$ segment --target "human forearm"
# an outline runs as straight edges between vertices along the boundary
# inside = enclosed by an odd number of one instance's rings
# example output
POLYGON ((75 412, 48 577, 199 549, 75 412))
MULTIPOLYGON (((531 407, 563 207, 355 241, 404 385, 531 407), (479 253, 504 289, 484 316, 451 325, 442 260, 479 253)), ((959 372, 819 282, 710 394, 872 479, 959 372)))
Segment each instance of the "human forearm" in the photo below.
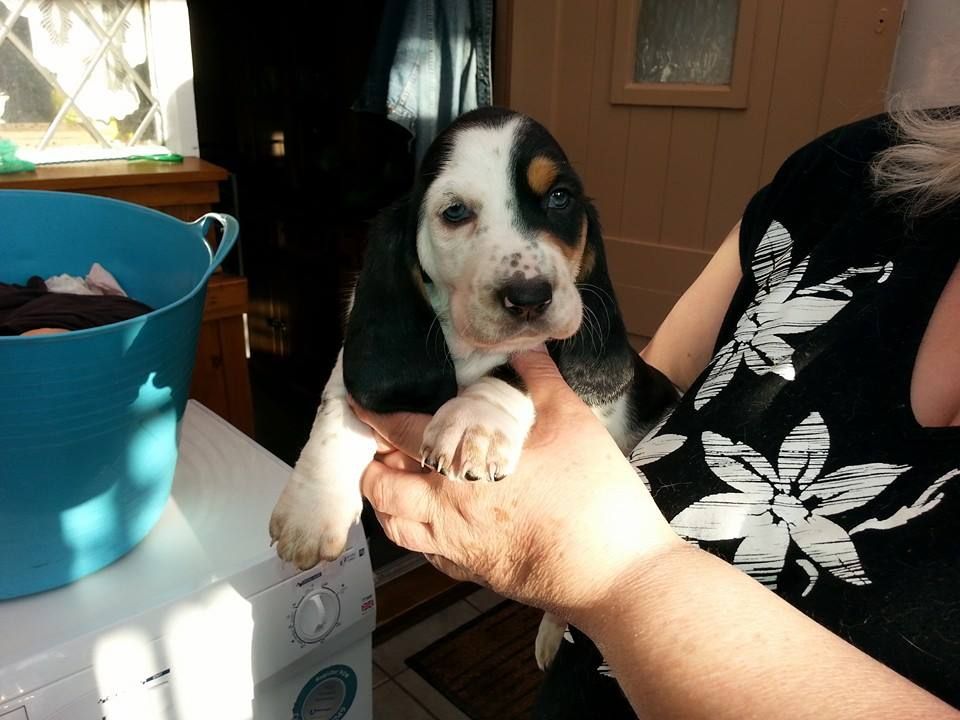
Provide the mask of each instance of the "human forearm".
POLYGON ((621 585, 596 604, 568 618, 594 639, 642 719, 807 718, 821 720, 832 718, 955 718, 960 714, 847 643, 733 567, 701 550, 685 546, 669 550, 655 561, 638 564, 621 585))
MULTIPOLYGON (((679 539, 593 412, 574 397, 547 354, 531 353, 513 360, 537 407, 537 420, 515 474, 498 483, 463 483, 420 472, 419 463, 398 453, 368 467, 362 485, 392 541, 424 554, 453 577, 477 580, 512 598, 547 609, 585 631, 597 643, 644 720, 659 718, 872 718, 876 717, 917 718, 957 717, 947 707, 831 634, 738 570, 679 539)), ((370 424, 395 447, 419 448, 424 419, 369 417, 370 424)))
POLYGON ((685 292, 658 328, 654 336, 641 353, 645 361, 662 372, 678 387, 686 391, 711 359, 722 322, 741 277, 739 253, 739 222, 720 246, 701 274, 685 292))

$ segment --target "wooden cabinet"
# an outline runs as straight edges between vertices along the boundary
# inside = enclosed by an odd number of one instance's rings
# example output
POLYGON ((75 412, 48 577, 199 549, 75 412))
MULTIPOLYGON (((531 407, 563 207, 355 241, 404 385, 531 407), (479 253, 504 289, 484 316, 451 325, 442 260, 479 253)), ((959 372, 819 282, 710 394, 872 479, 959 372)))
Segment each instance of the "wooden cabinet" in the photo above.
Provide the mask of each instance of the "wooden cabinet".
MULTIPOLYGON (((210 210, 219 199, 220 183, 228 177, 227 170, 197 158, 185 158, 183 163, 134 162, 118 161, 70 164, 38 167, 36 172, 0 175, 0 188, 71 191, 120 199, 160 210, 183 220, 191 221, 210 210)), ((251 437, 254 431, 252 403, 245 348, 243 315, 247 310, 248 299, 246 279, 218 271, 209 282, 190 395, 251 437)))

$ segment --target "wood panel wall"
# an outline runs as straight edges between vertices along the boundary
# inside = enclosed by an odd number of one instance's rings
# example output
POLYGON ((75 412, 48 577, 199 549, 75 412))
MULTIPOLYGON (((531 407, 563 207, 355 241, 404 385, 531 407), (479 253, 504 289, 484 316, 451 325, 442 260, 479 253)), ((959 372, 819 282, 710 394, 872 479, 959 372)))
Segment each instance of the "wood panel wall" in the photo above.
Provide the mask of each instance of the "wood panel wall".
POLYGON ((758 5, 746 109, 614 105, 609 100, 618 0, 498 0, 496 61, 499 82, 494 94, 498 101, 539 119, 559 139, 600 209, 614 281, 632 334, 650 336, 674 302, 694 278, 735 223, 752 194, 770 179, 783 160, 795 149, 831 127, 882 111, 902 8, 902 0, 762 0, 758 5))

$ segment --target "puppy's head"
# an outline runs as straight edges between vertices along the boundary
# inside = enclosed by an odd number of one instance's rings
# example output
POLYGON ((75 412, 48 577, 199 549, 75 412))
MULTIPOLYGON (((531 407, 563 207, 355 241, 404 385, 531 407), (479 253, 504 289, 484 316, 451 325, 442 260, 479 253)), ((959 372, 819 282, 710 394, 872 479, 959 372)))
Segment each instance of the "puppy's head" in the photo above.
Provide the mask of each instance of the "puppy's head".
POLYGON ((345 332, 343 372, 347 389, 361 405, 377 411, 407 410, 432 412, 458 391, 452 356, 475 350, 510 353, 550 340, 570 340, 547 344, 556 362, 571 379, 580 367, 598 369, 598 353, 611 358, 615 350, 630 352, 608 277, 599 223, 579 179, 556 141, 541 125, 523 115, 502 109, 484 108, 462 115, 436 139, 426 153, 411 195, 383 212, 374 225, 345 332), (446 345, 438 316, 453 329, 454 349, 446 345), (593 319, 593 328, 581 323, 584 314, 593 319))
POLYGON ((434 307, 446 314, 458 338, 471 348, 513 352, 549 339, 565 339, 575 334, 580 327, 583 306, 576 282, 594 254, 588 249, 588 229, 593 213, 580 181, 557 142, 541 125, 522 115, 501 109, 483 108, 461 116, 437 138, 426 154, 418 178, 417 254, 434 307))

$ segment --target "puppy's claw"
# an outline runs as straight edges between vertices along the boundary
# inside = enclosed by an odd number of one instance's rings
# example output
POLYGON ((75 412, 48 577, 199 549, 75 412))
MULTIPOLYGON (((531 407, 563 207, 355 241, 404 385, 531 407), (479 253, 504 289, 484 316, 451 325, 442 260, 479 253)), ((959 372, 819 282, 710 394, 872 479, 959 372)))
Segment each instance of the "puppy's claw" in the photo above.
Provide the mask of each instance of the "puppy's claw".
POLYGON ((421 468, 429 468, 430 470, 437 471, 437 460, 433 454, 433 448, 426 445, 422 446, 420 451, 421 459, 421 468))
POLYGON ((482 397, 457 396, 446 403, 437 411, 425 430, 420 452, 429 458, 435 457, 437 461, 435 471, 454 480, 477 481, 494 481, 510 471, 517 463, 527 429, 522 410, 518 400, 516 413, 482 397))

